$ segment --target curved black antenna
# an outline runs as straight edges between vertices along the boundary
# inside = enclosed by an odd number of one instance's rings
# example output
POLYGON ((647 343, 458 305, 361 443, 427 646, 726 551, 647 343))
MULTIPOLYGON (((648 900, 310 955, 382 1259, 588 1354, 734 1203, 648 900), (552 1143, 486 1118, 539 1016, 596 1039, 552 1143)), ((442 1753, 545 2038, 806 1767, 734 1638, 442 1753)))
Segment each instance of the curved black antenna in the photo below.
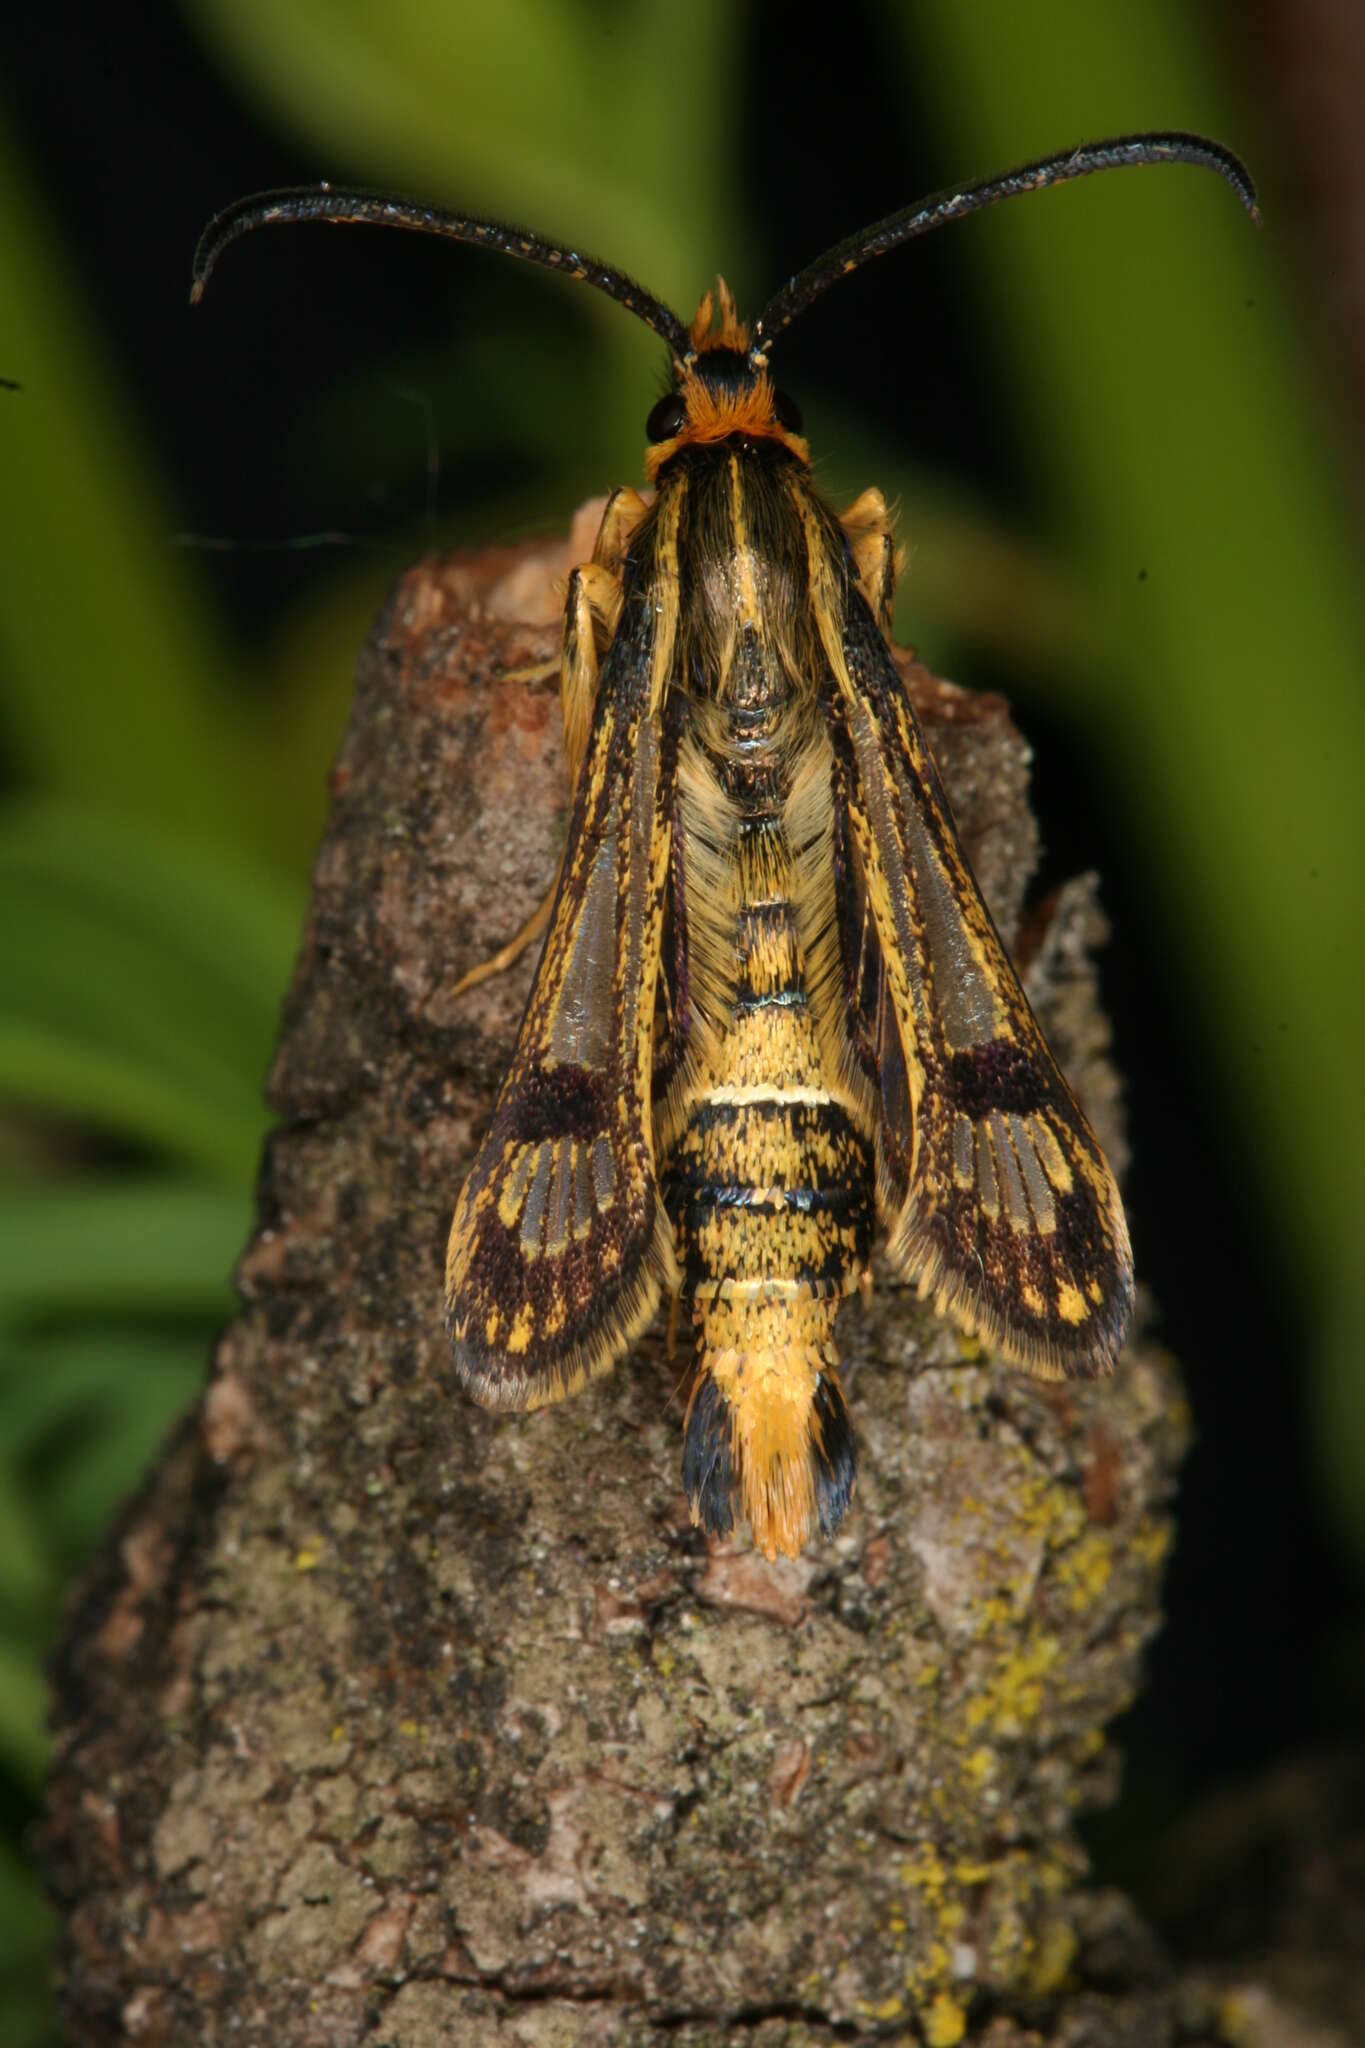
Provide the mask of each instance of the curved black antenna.
POLYGON ((913 203, 836 244, 790 279, 769 302, 754 326, 748 360, 761 368, 773 341, 826 289, 865 262, 945 224, 1012 197, 1108 169, 1162 163, 1188 163, 1214 171, 1230 184, 1254 223, 1260 220, 1254 184, 1245 166, 1232 151, 1206 137, 1178 132, 1155 132, 1122 137, 1079 146, 1036 161, 967 188, 947 191, 913 203))
POLYGON ((200 238, 193 261, 191 304, 198 303, 222 251, 240 236, 265 226, 313 221, 388 226, 490 248, 588 282, 641 320, 667 343, 676 359, 685 355, 690 345, 687 327, 674 312, 622 272, 571 247, 558 246, 537 235, 507 224, 473 218, 409 200, 326 184, 272 191, 242 199, 215 215, 200 238))

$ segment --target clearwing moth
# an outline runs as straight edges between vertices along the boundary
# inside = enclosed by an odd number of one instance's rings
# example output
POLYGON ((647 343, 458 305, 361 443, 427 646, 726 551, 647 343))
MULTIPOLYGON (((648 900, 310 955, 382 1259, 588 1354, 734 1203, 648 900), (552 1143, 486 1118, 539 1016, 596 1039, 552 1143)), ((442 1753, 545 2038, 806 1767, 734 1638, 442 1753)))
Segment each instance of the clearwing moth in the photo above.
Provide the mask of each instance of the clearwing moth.
POLYGON ((870 489, 840 518, 816 491, 798 410, 769 375, 774 343, 819 294, 870 258, 1001 199, 1114 167, 1182 161, 1218 172, 1256 219, 1254 186, 1237 157, 1204 137, 1165 132, 1086 145, 902 209, 835 246, 784 285, 749 329, 721 280, 689 325, 617 269, 530 232, 383 196, 319 186, 240 201, 210 223, 194 260, 195 300, 227 243, 260 226, 313 220, 391 225, 503 251, 595 285, 668 344, 670 383, 647 420, 649 500, 623 489, 610 498, 592 560, 572 572, 565 605, 559 680, 573 808, 553 893, 521 938, 547 931, 513 1059, 453 1216, 446 1271, 446 1313, 459 1380, 486 1407, 528 1410, 565 1397, 611 1367, 670 1293, 688 1308, 697 1333, 681 1470, 694 1521, 725 1535, 740 1511, 768 1559, 839 1527, 854 1483, 857 1456, 834 1343, 839 1301, 865 1279, 877 1224, 894 1270, 959 1326, 1033 1372, 1052 1378, 1109 1371, 1131 1326, 1134 1281, 1124 1212, 1109 1165, 1043 1038, 964 855, 935 766, 888 648, 896 553, 884 499, 870 489))

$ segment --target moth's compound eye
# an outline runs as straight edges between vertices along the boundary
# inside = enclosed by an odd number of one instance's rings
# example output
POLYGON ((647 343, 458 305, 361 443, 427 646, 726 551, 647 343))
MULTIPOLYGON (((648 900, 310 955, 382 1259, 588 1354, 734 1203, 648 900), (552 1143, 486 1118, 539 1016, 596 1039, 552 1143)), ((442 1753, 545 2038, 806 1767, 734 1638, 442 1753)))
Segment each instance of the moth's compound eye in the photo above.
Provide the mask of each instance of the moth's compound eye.
POLYGON ((803 424, 802 415, 799 408, 787 394, 779 390, 774 393, 773 406, 774 415, 779 425, 786 431, 794 434, 800 432, 803 424))
POLYGON ((686 408, 682 399, 677 393, 668 393, 657 401, 648 416, 646 427, 647 438, 653 444, 673 438, 682 430, 686 420, 686 408))

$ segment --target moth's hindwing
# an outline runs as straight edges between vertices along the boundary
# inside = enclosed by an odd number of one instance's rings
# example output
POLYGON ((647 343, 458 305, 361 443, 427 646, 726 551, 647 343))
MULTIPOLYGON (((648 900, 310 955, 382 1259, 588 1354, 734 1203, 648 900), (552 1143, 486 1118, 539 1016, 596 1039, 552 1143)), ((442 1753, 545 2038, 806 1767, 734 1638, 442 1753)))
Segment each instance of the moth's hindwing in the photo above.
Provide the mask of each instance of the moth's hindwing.
POLYGON ((457 1203, 446 1261, 446 1306, 457 1371, 474 1398, 493 1408, 533 1408, 562 1397, 609 1367, 650 1318, 672 1267, 671 1239, 656 1186, 651 1109, 651 1051, 672 809, 672 774, 663 757, 661 702, 670 650, 659 641, 672 628, 667 606, 628 604, 604 661, 571 814, 564 864, 547 937, 514 1054, 489 1128, 457 1203))
POLYGON ((1121 1202, 1104 1154, 1049 1051, 962 850, 937 771, 887 646, 860 597, 850 594, 835 669, 836 796, 849 886, 865 904, 873 933, 849 1007, 855 1037, 876 1044, 869 1077, 877 1093, 879 1207, 888 1226, 890 1259, 944 1312, 1045 1377, 1109 1369, 1132 1323, 1132 1260, 1121 1202))

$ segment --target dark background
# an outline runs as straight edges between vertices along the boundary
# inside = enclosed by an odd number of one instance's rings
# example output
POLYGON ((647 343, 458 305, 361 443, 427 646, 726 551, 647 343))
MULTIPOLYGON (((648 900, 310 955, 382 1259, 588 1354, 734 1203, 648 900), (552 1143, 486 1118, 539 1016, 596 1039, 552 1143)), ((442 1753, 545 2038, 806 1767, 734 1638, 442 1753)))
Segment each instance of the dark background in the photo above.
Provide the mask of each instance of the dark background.
MULTIPOLYGON (((230 711, 183 746, 157 709, 125 781, 118 731, 141 685, 119 674, 117 618, 102 624, 105 583, 75 532, 61 574, 86 658, 49 682, 62 711, 35 724, 24 579, 11 589, 0 741, 11 834, 0 875, 66 964, 140 830, 172 881, 178 846, 205 888, 240 889, 246 936, 258 881, 272 932, 231 1047, 248 1087, 262 1071, 355 654, 392 575, 425 547, 557 527, 582 495, 637 477, 643 418, 661 379, 657 345, 621 315, 534 272, 399 235, 264 234, 230 254, 199 312, 185 307, 190 251, 213 209, 251 189, 330 176, 413 188, 401 151, 386 176, 383 121, 353 150, 219 52, 194 12, 149 3, 107 22, 30 9, 7 33, 8 128, 42 257, 68 298, 70 353, 45 357, 41 324, 8 336, 1 421, 45 399, 71 420, 112 411, 145 521, 213 649, 195 657, 230 711), (68 872, 52 846, 83 809, 110 835, 68 872), (109 728, 109 784, 76 757, 103 724, 109 728)), ((1038 888, 1094 866, 1116 931, 1102 970, 1128 1093, 1134 1159, 1127 1193, 1140 1271, 1187 1376, 1196 1433, 1149 1687, 1122 1732, 1130 1762, 1123 1804, 1093 1828, 1101 1871, 1145 1884, 1167 1828, 1219 1785, 1357 1734, 1365 1707, 1357 1520, 1322 1449, 1329 1388, 1354 1371, 1297 1250, 1316 1198, 1298 1158, 1259 1158, 1234 1005, 1211 1015, 1198 975, 1223 905, 1201 900, 1199 878, 1153 879, 1170 796, 1150 780, 1141 830, 1115 788, 1111 695, 1142 687, 1124 668, 1123 610, 1095 601, 1055 468, 1039 463, 1011 330, 987 273, 1024 213, 1015 207, 908 251, 839 288, 792 335, 782 367, 836 498, 874 480, 899 493, 912 559, 898 620, 936 667, 1009 696, 1036 753, 1034 787, 1048 851, 1038 888)), ((178 1404, 193 1394, 241 1231, 260 1119, 219 1151, 102 1095, 101 1034, 123 1029, 41 956, 51 991, 26 1020, 90 1054, 81 1085, 0 1063, 8 1215, 20 1257, 49 1260, 52 1282, 0 1295, 11 1383, 65 1386, 36 1421, 20 1399, 8 1459, 21 1518, 0 1673, 0 1790, 13 1849, 10 1978, 32 2040, 44 2039, 40 1919, 19 1861, 42 1758, 32 1668, 51 1632, 59 1589, 178 1404), (204 1214, 189 1250, 135 1288, 116 1271, 132 1193, 141 1244, 204 1214), (107 1224, 115 1246, 94 1279, 72 1279, 70 1261, 107 1224), (119 1456, 92 1457, 119 1415, 119 1456)), ((1059 132, 1040 110, 1021 152, 946 135, 940 76, 910 73, 892 11, 855 3, 839 9, 733 8, 730 46, 706 57, 728 94, 717 263, 735 262, 752 297, 858 224, 921 192, 1082 136, 1137 124, 1098 81, 1093 110, 1059 132)), ((1261 348, 1273 301, 1308 407, 1302 466, 1339 541, 1345 583, 1357 553, 1362 293, 1344 261, 1363 210, 1350 137, 1365 80, 1360 50, 1330 48, 1331 16, 1271 7, 1188 12, 1192 71, 1146 102, 1138 124, 1193 126, 1205 85, 1267 189, 1267 253, 1242 318, 1242 347, 1261 348)), ((580 195, 536 224, 575 233, 690 311, 689 252, 620 249, 580 195)), ((194 970, 189 942, 149 982, 141 1056, 150 1061, 194 970)), ((429 194, 516 215, 531 207, 497 166, 457 182, 429 194)), ((10 508, 48 558, 70 529, 66 479, 45 507, 10 508)), ((619 58, 625 17, 612 5, 546 9, 619 58)), ((717 170, 688 158, 685 127, 660 141, 681 211, 717 170)), ((158 934, 157 898, 119 901, 130 977, 158 934)), ((1313 733, 1313 676, 1284 675, 1285 748, 1313 733)), ((1240 774, 1238 677, 1208 676, 1227 696, 1227 755, 1206 763, 1210 786, 1240 774)), ((1099 237, 1115 235, 1177 170, 1148 175, 1111 215, 1092 193, 1099 237)), ((1239 227, 1231 195, 1186 192, 1219 237, 1239 227)), ((1209 463, 1256 422, 1210 416, 1209 463)), ((1040 78, 1065 16, 1038 9, 1040 78)), ((1348 1259, 1358 1215, 1320 1253, 1348 1259)), ((1110 567, 1140 594, 1148 561, 1110 567)), ((1322 711, 1333 752, 1359 743, 1322 711)), ((1356 889, 1344 839, 1332 885, 1356 889)), ((1275 951, 1279 910, 1268 904, 1260 945, 1275 951)), ((1146 243, 1133 251, 1139 291, 1151 290, 1146 243)), ((1170 537, 1166 520, 1152 527, 1152 573, 1170 537)), ((1197 302, 1161 312, 1199 330, 1197 302)), ((1340 655, 1358 677, 1358 637, 1340 655)))

